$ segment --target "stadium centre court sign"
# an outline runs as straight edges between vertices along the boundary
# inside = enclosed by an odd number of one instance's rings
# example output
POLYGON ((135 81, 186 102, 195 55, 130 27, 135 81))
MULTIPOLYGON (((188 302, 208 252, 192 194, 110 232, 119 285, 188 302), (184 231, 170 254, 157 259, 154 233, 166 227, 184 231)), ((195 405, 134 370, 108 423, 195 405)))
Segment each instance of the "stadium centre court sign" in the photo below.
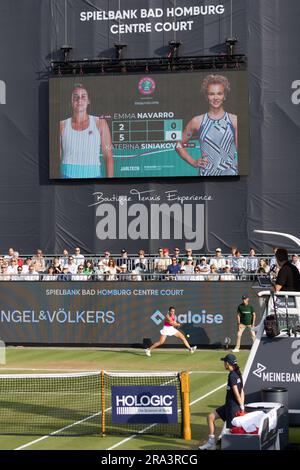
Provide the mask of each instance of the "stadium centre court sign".
POLYGON ((177 392, 175 386, 112 386, 112 422, 115 424, 129 424, 138 423, 142 424, 151 423, 170 423, 175 424, 178 422, 177 403, 177 392))
POLYGON ((191 5, 180 7, 130 9, 118 10, 105 10, 99 9, 80 12, 80 22, 111 22, 110 29, 110 33, 115 34, 140 34, 145 33, 177 31, 192 31, 197 19, 201 16, 214 15, 223 15, 225 11, 225 7, 222 3, 218 5, 191 5))

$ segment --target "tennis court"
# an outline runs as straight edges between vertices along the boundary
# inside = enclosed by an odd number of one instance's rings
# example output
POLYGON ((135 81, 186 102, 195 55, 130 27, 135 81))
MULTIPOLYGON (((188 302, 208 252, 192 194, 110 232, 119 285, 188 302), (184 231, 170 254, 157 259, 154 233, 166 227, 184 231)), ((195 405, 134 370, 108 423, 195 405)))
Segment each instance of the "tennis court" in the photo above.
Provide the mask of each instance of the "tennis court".
MULTIPOLYGON (((30 399, 26 390, 19 389, 18 398, 18 406, 14 403, 3 403, 4 398, 2 392, 1 409, 5 406, 15 413, 14 423, 19 431, 8 435, 4 433, 5 423, 1 423, 0 449, 49 450, 159 450, 194 450, 207 437, 206 414, 224 402, 227 373, 220 359, 224 354, 223 350, 197 351, 194 355, 190 355, 184 350, 159 350, 154 352, 151 358, 146 357, 143 351, 135 349, 119 350, 112 350, 60 348, 8 348, 6 365, 0 367, 1 374, 52 374, 74 373, 86 371, 96 371, 102 369, 124 371, 159 371, 188 370, 190 374, 191 391, 190 398, 192 440, 186 441, 180 438, 174 438, 163 435, 150 435, 142 429, 139 434, 117 435, 81 435, 75 436, 57 435, 64 427, 61 422, 56 430, 53 425, 47 430, 47 425, 40 420, 40 433, 33 430, 32 424, 36 418, 35 414, 40 413, 40 409, 29 405, 30 399)), ((87 395, 68 396, 66 402, 74 412, 73 423, 68 422, 64 423, 66 428, 71 427, 78 422, 78 404, 75 399, 85 401, 87 395)), ((290 441, 292 446, 299 444, 300 440, 299 428, 293 428, 290 433, 290 441)), ((243 370, 249 351, 241 351, 238 356, 240 365, 243 370)), ((96 393, 89 382, 87 394, 91 396, 96 393)), ((48 415, 52 418, 50 406, 48 415)), ((221 430, 221 421, 217 432, 221 430)), ((94 419, 90 426, 95 426, 94 419)), ((49 394, 55 391, 53 387, 49 394)), ((45 413, 44 408, 41 415, 45 413)))
MULTIPOLYGON (((6 404, 15 414, 15 424, 19 430, 16 434, 4 435, 3 430, 3 424, 0 439, 0 449, 29 449, 33 450, 44 449, 81 449, 85 450, 98 449, 118 449, 122 450, 133 449, 153 450, 182 449, 194 449, 198 447, 200 440, 206 438, 206 414, 224 400, 225 391, 224 386, 227 375, 220 358, 225 353, 221 350, 217 351, 197 351, 194 355, 190 355, 186 350, 159 350, 154 352, 151 358, 146 357, 143 351, 135 349, 123 350, 76 349, 32 348, 8 348, 6 366, 1 366, 1 374, 38 374, 47 373, 51 374, 72 373, 86 371, 96 371, 102 369, 124 371, 159 371, 164 372, 178 370, 190 370, 191 394, 190 393, 191 410, 192 440, 188 441, 178 438, 163 436, 148 435, 142 431, 139 435, 108 435, 104 438, 100 435, 56 436, 52 425, 48 431, 40 420, 41 432, 32 434, 32 423, 36 418, 35 413, 45 413, 46 410, 30 406, 28 395, 25 388, 24 394, 18 393, 18 407, 14 401, 6 404), (25 432, 27 424, 29 430, 25 432)), ((78 419, 78 409, 74 396, 70 396, 69 400, 74 410, 74 424, 78 419)), ((247 352, 241 352, 240 362, 243 368, 247 356, 247 352)), ((57 431, 64 427, 60 422, 57 431)), ((90 389, 90 394, 96 392, 90 389)), ((51 408, 48 414, 51 418, 51 408)))

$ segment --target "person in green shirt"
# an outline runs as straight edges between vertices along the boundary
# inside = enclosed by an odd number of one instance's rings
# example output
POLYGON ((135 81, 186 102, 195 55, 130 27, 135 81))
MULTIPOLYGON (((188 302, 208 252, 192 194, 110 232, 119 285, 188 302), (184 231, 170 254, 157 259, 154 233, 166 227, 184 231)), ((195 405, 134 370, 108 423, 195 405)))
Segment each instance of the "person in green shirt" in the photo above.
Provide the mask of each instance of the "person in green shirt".
POLYGON ((238 306, 237 311, 237 318, 238 328, 236 344, 235 348, 231 351, 235 352, 239 352, 240 348, 241 339, 242 335, 246 328, 249 328, 253 343, 255 339, 255 333, 253 329, 255 325, 256 315, 253 306, 249 302, 249 295, 242 295, 242 303, 238 306))

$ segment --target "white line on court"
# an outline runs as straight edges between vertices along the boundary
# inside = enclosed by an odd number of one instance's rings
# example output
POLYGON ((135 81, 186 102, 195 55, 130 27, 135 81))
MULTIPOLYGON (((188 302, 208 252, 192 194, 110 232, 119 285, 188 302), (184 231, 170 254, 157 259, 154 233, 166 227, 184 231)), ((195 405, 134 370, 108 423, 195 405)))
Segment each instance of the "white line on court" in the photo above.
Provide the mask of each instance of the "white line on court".
MULTIPOLYGON (((102 413, 102 411, 98 412, 93 415, 76 422, 62 428, 47 435, 41 437, 35 440, 21 446, 13 450, 21 450, 25 448, 35 444, 44 440, 74 426, 78 424, 80 424, 102 413)), ((104 411, 107 411, 111 408, 108 409, 104 411)))
POLYGON ((224 370, 225 371, 213 371, 200 370, 196 371, 190 371, 190 374, 228 374, 228 372, 224 370))
MULTIPOLYGON (((151 428, 157 425, 158 424, 151 424, 153 425, 147 427, 135 434, 124 439, 118 443, 107 449, 108 450, 112 450, 118 447, 136 437, 139 435, 144 433, 151 428)), ((190 406, 192 406, 196 403, 204 399, 212 394, 216 392, 225 386, 226 386, 226 383, 225 383, 211 391, 204 395, 198 398, 190 403, 190 406)), ((178 411, 181 412, 181 410, 178 411)))

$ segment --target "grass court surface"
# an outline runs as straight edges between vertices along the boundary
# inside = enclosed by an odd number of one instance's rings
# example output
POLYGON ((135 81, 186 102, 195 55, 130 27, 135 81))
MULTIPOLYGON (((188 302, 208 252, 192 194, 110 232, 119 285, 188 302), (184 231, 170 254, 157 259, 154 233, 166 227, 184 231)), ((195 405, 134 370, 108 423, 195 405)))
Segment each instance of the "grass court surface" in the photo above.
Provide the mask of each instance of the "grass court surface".
MULTIPOLYGON (((192 436, 192 441, 186 441, 164 436, 156 436, 144 434, 121 436, 54 436, 49 436, 46 432, 39 435, 0 435, 0 449, 49 450, 146 450, 194 450, 207 438, 207 431, 206 418, 207 414, 223 403, 225 398, 225 388, 227 373, 220 358, 224 356, 224 350, 200 350, 191 356, 187 350, 169 350, 158 349, 153 352, 151 358, 147 357, 143 350, 134 349, 114 350, 67 348, 8 348, 6 356, 6 366, 0 366, 0 374, 13 374, 20 373, 25 374, 94 371, 104 369, 117 371, 177 371, 186 370, 190 371, 190 380, 191 386, 190 401, 192 436)), ((300 440, 300 428, 290 428, 290 441, 292 449, 298 447, 300 440)), ((248 351, 241 351, 238 355, 239 364, 243 371, 248 355, 248 351)), ((220 432, 223 423, 219 420, 216 435, 220 432)), ((30 409, 25 417, 30 426, 30 409)))

